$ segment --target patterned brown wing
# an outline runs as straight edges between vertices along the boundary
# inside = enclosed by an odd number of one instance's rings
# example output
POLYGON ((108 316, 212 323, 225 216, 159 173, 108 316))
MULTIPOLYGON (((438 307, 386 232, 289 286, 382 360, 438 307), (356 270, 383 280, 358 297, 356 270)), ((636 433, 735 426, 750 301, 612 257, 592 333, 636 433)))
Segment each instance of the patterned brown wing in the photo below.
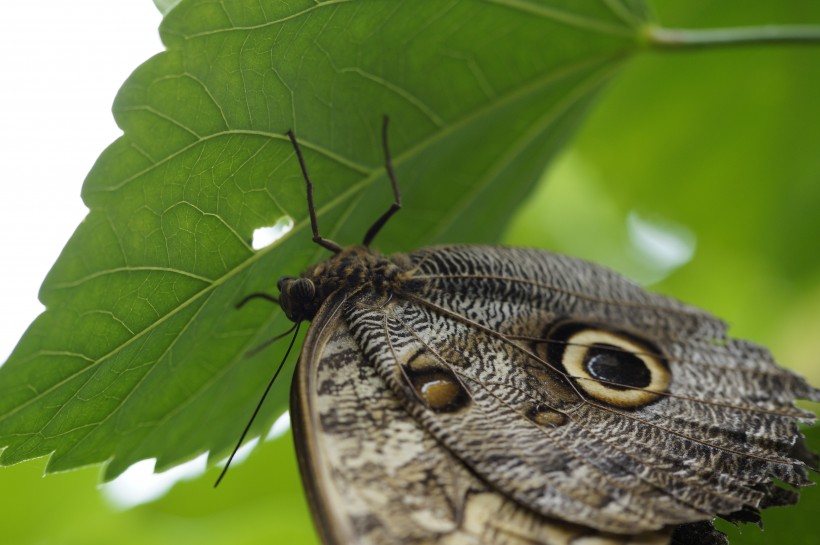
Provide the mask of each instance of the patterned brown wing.
POLYGON ((403 406, 414 420, 401 419, 421 435, 418 425, 438 441, 434 449, 448 459, 456 457, 493 489, 540 514, 614 533, 636 533, 743 511, 749 513, 773 501, 772 477, 796 486, 808 485, 805 464, 789 456, 801 438, 795 421, 810 421, 814 416, 793 406, 794 398, 820 399, 820 393, 796 375, 776 366, 766 349, 726 337, 725 324, 703 311, 643 290, 607 269, 574 259, 531 250, 490 247, 445 247, 422 250, 397 259, 410 262, 408 290, 387 297, 366 293, 340 310, 365 360, 369 382, 375 381, 371 366, 394 395, 390 403, 403 406))
POLYGON ((650 532, 634 536, 617 536, 541 516, 515 503, 483 482, 409 414, 405 407, 377 373, 372 357, 367 359, 350 334, 346 321, 348 313, 366 303, 359 296, 348 302, 342 293, 329 297, 311 325, 293 386, 292 417, 300 468, 319 534, 325 544, 344 545, 352 544, 547 545, 567 545, 574 543, 606 545, 661 545, 669 542, 669 531, 650 532))

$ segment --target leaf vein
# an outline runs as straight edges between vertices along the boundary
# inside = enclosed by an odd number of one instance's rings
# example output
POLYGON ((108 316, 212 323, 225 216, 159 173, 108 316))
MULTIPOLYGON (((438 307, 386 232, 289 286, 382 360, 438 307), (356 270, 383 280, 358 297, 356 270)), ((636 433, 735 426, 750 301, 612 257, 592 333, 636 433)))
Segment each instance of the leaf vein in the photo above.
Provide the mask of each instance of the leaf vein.
POLYGON ((119 267, 98 271, 77 279, 73 281, 57 283, 50 286, 50 288, 56 290, 77 287, 87 282, 104 276, 122 273, 143 272, 158 272, 175 274, 197 280, 210 285, 214 282, 212 279, 187 271, 170 267, 150 266, 143 266, 129 267, 119 267))
POLYGON ((323 7, 328 6, 352 2, 354 0, 328 0, 328 1, 317 3, 313 6, 296 13, 281 18, 256 25, 239 26, 233 25, 229 28, 224 28, 216 29, 185 35, 182 36, 186 41, 191 39, 219 34, 227 32, 242 31, 247 31, 261 29, 273 26, 292 20, 299 18, 323 7))
POLYGON ((593 32, 598 32, 615 36, 624 37, 630 37, 634 36, 634 32, 629 29, 619 26, 610 24, 603 21, 540 5, 535 5, 528 1, 524 0, 484 0, 485 2, 527 13, 570 26, 593 32))

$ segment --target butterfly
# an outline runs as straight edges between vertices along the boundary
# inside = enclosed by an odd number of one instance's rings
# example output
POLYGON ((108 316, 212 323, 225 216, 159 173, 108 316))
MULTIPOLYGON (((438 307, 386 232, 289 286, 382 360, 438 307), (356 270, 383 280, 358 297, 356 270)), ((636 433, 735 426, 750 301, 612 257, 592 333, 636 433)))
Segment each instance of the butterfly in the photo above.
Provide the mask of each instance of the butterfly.
POLYGON ((448 544, 519 545, 725 543, 711 522, 717 515, 733 521, 759 521, 758 509, 797 502, 797 488, 809 485, 807 471, 818 459, 806 448, 796 423, 813 421, 814 415, 793 405, 796 398, 820 401, 820 391, 792 372, 778 367, 766 348, 728 337, 725 324, 705 311, 645 290, 606 268, 577 259, 537 250, 496 246, 437 246, 385 257, 369 245, 402 203, 390 159, 385 118, 382 130, 386 169, 395 201, 367 232, 362 245, 343 247, 320 236, 308 170, 293 132, 288 132, 305 179, 313 240, 333 254, 296 277, 281 277, 278 297, 253 293, 242 302, 259 297, 275 301, 294 324, 311 321, 292 385, 291 414, 298 460, 317 530, 324 544, 448 544))

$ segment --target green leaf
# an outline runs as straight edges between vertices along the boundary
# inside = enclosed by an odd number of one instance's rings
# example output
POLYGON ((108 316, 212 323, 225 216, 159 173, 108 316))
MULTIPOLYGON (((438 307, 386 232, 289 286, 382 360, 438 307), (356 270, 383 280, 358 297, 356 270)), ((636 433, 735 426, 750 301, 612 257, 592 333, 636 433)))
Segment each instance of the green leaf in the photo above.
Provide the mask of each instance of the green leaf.
MULTIPOLYGON (((295 274, 326 254, 310 242, 303 181, 285 132, 293 128, 301 142, 315 186, 322 235, 345 244, 356 242, 391 202, 379 135, 382 115, 391 117, 390 146, 405 205, 377 241, 385 251, 406 250, 437 242, 491 242, 584 115, 599 89, 615 74, 628 54, 641 48, 642 7, 639 2, 430 0, 398 3, 372 1, 254 2, 185 1, 168 13, 160 31, 168 50, 140 66, 121 89, 113 109, 123 133, 98 159, 82 189, 89 212, 46 279, 40 295, 48 310, 33 323, 0 373, 0 462, 7 464, 50 454, 47 472, 106 462, 105 479, 110 479, 138 460, 156 457, 159 470, 209 450, 217 460, 231 448, 282 353, 280 346, 248 359, 246 352, 288 326, 279 309, 256 302, 236 311, 233 305, 249 292, 272 291, 279 274, 295 274), (253 230, 290 217, 296 224, 286 237, 258 253, 250 247, 253 230)), ((286 406, 287 380, 282 380, 266 405, 254 431, 265 429, 286 406)))

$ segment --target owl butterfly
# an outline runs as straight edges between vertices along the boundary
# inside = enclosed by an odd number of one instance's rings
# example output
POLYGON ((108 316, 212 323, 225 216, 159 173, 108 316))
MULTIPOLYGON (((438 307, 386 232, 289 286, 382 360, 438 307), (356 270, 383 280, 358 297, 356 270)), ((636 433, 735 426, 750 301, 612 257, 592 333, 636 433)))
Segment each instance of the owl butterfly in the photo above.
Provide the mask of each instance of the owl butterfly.
POLYGON ((386 257, 368 246, 401 202, 388 154, 386 118, 383 129, 386 169, 396 201, 366 234, 363 245, 343 248, 319 235, 308 171, 293 132, 289 134, 305 178, 314 241, 334 254, 297 277, 280 278, 278 303, 291 321, 312 320, 292 384, 291 411, 300 468, 318 532, 325 544, 553 545, 725 543, 711 522, 717 515, 733 521, 758 521, 759 508, 796 503, 798 487, 809 485, 807 469, 818 461, 805 447, 796 423, 813 421, 813 415, 794 406, 796 397, 820 401, 820 393, 795 374, 777 366, 766 348, 727 337, 725 324, 704 311, 646 291, 605 268, 565 256, 535 250, 492 246, 439 246, 386 257))

